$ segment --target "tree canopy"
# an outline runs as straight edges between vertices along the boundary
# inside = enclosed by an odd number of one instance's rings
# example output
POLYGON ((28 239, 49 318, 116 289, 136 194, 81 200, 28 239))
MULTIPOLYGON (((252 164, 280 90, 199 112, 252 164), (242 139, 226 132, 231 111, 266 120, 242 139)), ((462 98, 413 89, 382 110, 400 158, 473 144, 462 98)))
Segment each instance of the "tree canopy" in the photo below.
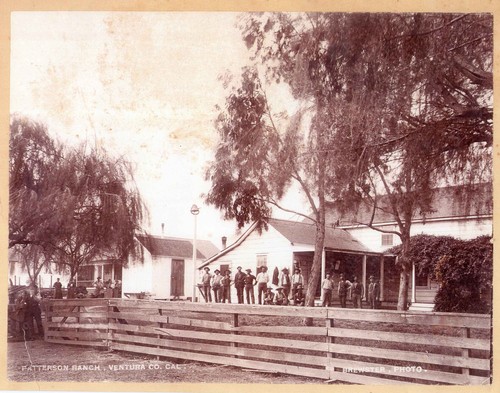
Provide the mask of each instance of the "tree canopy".
POLYGON ((123 158, 113 159, 102 150, 92 150, 84 146, 75 148, 63 147, 50 137, 45 126, 22 117, 15 117, 11 120, 10 159, 10 187, 9 246, 24 249, 25 254, 30 250, 42 250, 43 260, 51 259, 62 269, 68 269, 72 278, 81 266, 99 256, 125 261, 130 253, 134 252, 134 235, 140 228, 143 218, 143 204, 134 183, 130 166, 123 158))

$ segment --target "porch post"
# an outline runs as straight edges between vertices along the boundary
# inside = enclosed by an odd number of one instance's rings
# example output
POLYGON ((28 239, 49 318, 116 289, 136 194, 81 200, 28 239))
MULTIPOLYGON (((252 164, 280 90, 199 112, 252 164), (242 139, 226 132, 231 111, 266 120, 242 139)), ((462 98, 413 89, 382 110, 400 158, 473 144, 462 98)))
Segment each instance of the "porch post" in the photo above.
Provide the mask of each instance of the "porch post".
POLYGON ((380 301, 383 301, 384 299, 384 255, 381 255, 380 260, 380 301))
POLYGON ((413 262, 412 265, 412 272, 411 270, 412 276, 412 283, 411 300, 412 304, 416 302, 416 283, 415 266, 413 262))
MULTIPOLYGON (((322 282, 324 277, 325 277, 326 261, 326 252, 324 247, 323 246, 321 257, 321 276, 320 283, 322 282)), ((324 291, 320 290, 320 300, 323 301, 323 292, 324 291)))
POLYGON ((363 286, 365 289, 365 293, 364 297, 366 300, 368 291, 367 290, 367 285, 366 281, 367 279, 366 275, 367 255, 363 255, 362 264, 362 280, 363 286))

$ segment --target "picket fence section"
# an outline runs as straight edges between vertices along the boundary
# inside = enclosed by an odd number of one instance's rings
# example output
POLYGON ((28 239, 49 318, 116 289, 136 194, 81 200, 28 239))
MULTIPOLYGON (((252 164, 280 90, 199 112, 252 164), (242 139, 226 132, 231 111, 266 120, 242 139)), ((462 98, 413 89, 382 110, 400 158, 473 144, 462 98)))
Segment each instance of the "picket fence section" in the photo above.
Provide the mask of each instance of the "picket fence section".
POLYGON ((491 317, 486 315, 438 313, 427 313, 329 308, 288 307, 115 299, 76 299, 72 300, 50 300, 45 303, 46 319, 45 340, 52 343, 104 347, 112 350, 148 354, 158 358, 181 359, 241 367, 247 369, 289 374, 359 384, 490 384, 491 364, 491 317), (308 318, 313 326, 304 326, 303 318, 308 318))

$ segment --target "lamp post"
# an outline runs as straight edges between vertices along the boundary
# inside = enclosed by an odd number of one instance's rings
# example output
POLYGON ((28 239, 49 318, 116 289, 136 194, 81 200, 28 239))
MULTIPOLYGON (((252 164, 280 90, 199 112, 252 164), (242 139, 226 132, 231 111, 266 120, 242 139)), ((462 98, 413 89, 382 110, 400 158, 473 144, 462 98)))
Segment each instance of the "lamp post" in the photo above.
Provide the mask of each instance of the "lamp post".
POLYGON ((192 298, 192 302, 196 302, 196 290, 197 284, 196 279, 197 275, 196 260, 197 249, 196 249, 197 227, 197 214, 198 216, 200 210, 199 209, 196 204, 193 204, 190 211, 191 213, 194 217, 194 227, 193 250, 193 285, 192 298))

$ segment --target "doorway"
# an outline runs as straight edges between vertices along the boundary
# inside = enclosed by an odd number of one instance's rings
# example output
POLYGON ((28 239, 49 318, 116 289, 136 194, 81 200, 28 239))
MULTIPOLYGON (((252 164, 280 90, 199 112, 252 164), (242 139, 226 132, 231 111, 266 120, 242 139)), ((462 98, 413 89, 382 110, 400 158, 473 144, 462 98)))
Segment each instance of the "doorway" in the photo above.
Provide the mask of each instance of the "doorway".
POLYGON ((177 297, 184 296, 184 260, 174 259, 173 258, 171 266, 171 296, 177 297))

